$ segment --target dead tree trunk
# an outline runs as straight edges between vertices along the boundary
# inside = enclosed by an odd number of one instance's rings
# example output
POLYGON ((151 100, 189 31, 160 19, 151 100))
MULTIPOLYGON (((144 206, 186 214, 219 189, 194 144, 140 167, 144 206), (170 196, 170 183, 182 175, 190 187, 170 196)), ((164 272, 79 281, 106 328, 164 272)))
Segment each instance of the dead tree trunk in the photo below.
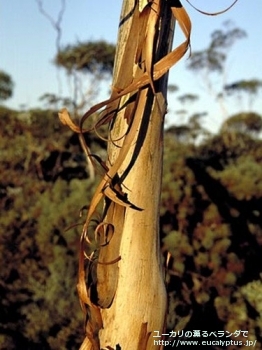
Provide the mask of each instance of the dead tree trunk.
POLYGON ((81 240, 78 290, 81 302, 87 316, 86 337, 81 348, 94 350, 107 349, 138 350, 161 349, 161 338, 153 336, 164 334, 166 307, 167 303, 159 241, 159 207, 162 171, 163 133, 164 118, 166 111, 167 73, 169 68, 184 54, 188 47, 190 32, 190 21, 179 1, 156 0, 152 2, 132 0, 125 0, 122 9, 111 99, 95 106, 84 115, 80 127, 82 134, 84 121, 99 108, 106 106, 96 126, 110 122, 108 137, 108 160, 104 162, 97 158, 105 172, 91 202, 81 240), (102 198, 104 202, 101 216, 94 235, 98 250, 86 260, 85 245, 90 239, 90 229, 102 198), (175 21, 172 12, 188 39, 175 50, 170 53, 175 21))
MULTIPOLYGON (((127 107, 117 113, 111 125, 110 138, 115 141, 108 144, 109 164, 114 164, 119 156, 120 151, 129 135, 133 133, 127 154, 118 171, 119 183, 128 196, 128 200, 136 206, 143 209, 141 211, 131 207, 124 208, 121 204, 111 203, 107 212, 105 221, 114 225, 114 235, 108 246, 101 249, 99 259, 103 262, 112 260, 119 255, 121 259, 117 264, 107 265, 97 264, 97 277, 98 303, 106 307, 102 311, 103 328, 99 331, 100 347, 111 346, 114 350, 119 343, 121 349, 136 350, 161 348, 154 343, 154 330, 162 334, 165 321, 166 305, 166 293, 164 284, 163 269, 160 255, 158 222, 159 218, 159 204, 162 172, 163 132, 164 117, 166 110, 167 79, 163 78, 155 86, 156 96, 151 87, 147 87, 123 97, 119 104, 127 103, 127 107)), ((139 76, 144 71, 139 67, 138 62, 143 66, 146 54, 137 47, 142 30, 146 30, 147 22, 152 11, 158 11, 153 6, 148 8, 149 16, 145 16, 144 24, 145 28, 141 28, 141 15, 135 1, 124 1, 120 26, 113 85, 119 89, 123 89, 129 85, 135 77, 139 76), (135 57, 140 54, 139 61, 135 64, 135 57)), ((162 7, 161 17, 165 22, 165 26, 160 33, 156 28, 153 40, 153 61, 159 59, 161 54, 166 55, 169 46, 171 13, 162 7)), ((155 25, 160 27, 159 18, 155 25)))

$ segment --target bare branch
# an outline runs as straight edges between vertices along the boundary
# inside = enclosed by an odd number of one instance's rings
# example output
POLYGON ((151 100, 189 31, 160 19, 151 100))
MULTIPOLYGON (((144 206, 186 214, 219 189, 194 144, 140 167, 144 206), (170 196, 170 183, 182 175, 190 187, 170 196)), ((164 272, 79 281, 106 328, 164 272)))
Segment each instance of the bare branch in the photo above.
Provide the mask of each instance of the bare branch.
POLYGON ((60 52, 61 44, 60 46, 62 33, 61 25, 63 17, 66 7, 66 2, 65 0, 61 0, 61 8, 59 12, 56 20, 44 9, 43 2, 42 0, 36 0, 39 10, 42 15, 47 18, 50 23, 57 33, 56 42, 56 47, 58 52, 60 52))

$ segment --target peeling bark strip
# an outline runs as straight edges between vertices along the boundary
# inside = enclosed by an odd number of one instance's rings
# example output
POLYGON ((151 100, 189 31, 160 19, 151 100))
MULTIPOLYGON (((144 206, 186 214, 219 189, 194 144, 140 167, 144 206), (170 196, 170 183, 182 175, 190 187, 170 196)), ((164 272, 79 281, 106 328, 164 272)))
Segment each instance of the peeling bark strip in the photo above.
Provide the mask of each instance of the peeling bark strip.
POLYGON ((216 12, 208 12, 201 10, 195 6, 188 0, 186 0, 190 5, 192 7, 197 11, 205 15, 213 16, 222 14, 226 12, 230 9, 236 4, 238 0, 234 0, 231 5, 230 5, 226 8, 220 11, 216 12))

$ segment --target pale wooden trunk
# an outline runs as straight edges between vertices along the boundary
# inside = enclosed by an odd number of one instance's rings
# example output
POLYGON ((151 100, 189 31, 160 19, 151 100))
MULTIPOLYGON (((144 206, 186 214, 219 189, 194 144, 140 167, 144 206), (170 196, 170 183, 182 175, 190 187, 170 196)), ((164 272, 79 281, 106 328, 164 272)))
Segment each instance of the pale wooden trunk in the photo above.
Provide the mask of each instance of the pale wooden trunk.
MULTIPOLYGON (((107 208, 104 221, 114 225, 114 234, 109 244, 101 248, 98 259, 101 264, 97 264, 97 282, 98 304, 101 308, 101 313, 103 325, 98 334, 101 349, 141 350, 160 349, 159 338, 153 336, 164 333, 165 320, 167 301, 164 281, 163 266, 160 255, 159 234, 159 208, 162 172, 163 132, 164 117, 166 108, 167 75, 158 82, 157 89, 157 101, 150 86, 139 91, 136 96, 136 102, 130 103, 127 108, 118 112, 113 122, 109 137, 115 142, 110 142, 108 148, 108 165, 112 166, 117 159, 119 153, 131 131, 135 134, 132 144, 118 172, 122 185, 120 189, 128 195, 128 200, 136 206, 143 209, 142 211, 131 208, 126 208, 113 202, 107 208), (116 263, 107 265, 103 264, 115 260, 119 255, 121 259, 116 263), (140 121, 131 123, 131 118, 140 121)), ((141 74, 134 60, 137 42, 140 31, 138 6, 136 0, 124 0, 121 18, 114 75, 113 86, 120 89, 129 85, 132 81, 134 76, 141 74)), ((171 13, 163 0, 160 36, 156 38, 157 44, 156 60, 165 55, 170 49, 172 37, 171 26, 171 13)), ((130 96, 124 96, 120 103, 124 104, 130 96)), ((95 349, 86 345, 83 349, 95 349)))
MULTIPOLYGON (((158 346, 153 346, 153 339, 154 331, 162 332, 165 318, 166 306, 166 294, 163 279, 162 267, 159 254, 158 224, 159 216, 159 198, 161 178, 162 143, 162 119, 159 113, 152 113, 150 117, 145 139, 137 159, 125 182, 126 187, 131 189, 129 196, 131 202, 135 203, 145 210, 139 212, 129 208, 125 212, 122 235, 120 246, 119 276, 116 293, 111 307, 103 310, 102 315, 104 326, 100 336, 102 346, 120 344, 122 349, 136 350, 141 349, 158 349, 158 346), (139 347, 140 336, 143 324, 147 324, 146 331, 152 333, 147 344, 139 347)), ((142 332, 142 337, 147 336, 142 332)))

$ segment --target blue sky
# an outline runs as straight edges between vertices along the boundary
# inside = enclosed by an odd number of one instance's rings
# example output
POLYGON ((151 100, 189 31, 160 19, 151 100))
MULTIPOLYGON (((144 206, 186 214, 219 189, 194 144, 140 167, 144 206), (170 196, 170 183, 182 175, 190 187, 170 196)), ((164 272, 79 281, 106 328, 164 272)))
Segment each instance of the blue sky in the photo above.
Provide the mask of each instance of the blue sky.
MULTIPOLYGON (((14 96, 4 104, 12 108, 18 108, 22 105, 29 107, 35 107, 40 105, 38 98, 46 92, 59 94, 59 87, 57 76, 58 72, 52 62, 56 52, 56 33, 48 21, 39 11, 35 0, 0 0, 0 30, 1 34, 0 47, 0 68, 11 75, 15 83, 14 96)), ((229 19, 233 21, 235 25, 247 31, 248 37, 237 42, 230 53, 226 71, 228 83, 238 80, 255 78, 262 79, 262 42, 261 38, 262 26, 261 20, 262 0, 239 0, 229 12, 219 16, 204 16, 190 7, 186 0, 181 0, 182 3, 187 10, 191 18, 193 27, 192 40, 192 51, 204 49, 208 45, 211 32, 221 27, 222 22, 229 19)), ((62 23, 62 45, 72 44, 78 41, 104 39, 112 43, 116 43, 119 17, 123 0, 66 0, 66 8, 62 23)), ((222 122, 224 117, 212 97, 205 93, 201 79, 185 69, 186 57, 171 70, 169 82, 177 85, 181 88, 178 93, 169 96, 169 108, 170 112, 167 118, 169 123, 185 121, 181 116, 176 116, 174 111, 185 108, 177 101, 176 97, 188 92, 201 95, 201 99, 195 105, 190 106, 191 112, 200 112, 208 110, 210 115, 205 122, 210 129, 215 128, 222 122)), ((213 12, 218 11, 229 5, 233 0, 191 0, 194 5, 204 10, 213 12)), ((42 0, 45 9, 55 19, 61 7, 61 0, 42 0)), ((62 70, 59 74, 62 84, 62 92, 64 96, 68 94, 68 82, 62 70)), ((239 104, 233 99, 227 106, 229 115, 239 111, 239 104)), ((261 93, 260 98, 254 103, 253 109, 261 114, 261 93)), ((183 38, 178 30, 175 35, 175 44, 179 44, 183 38)), ((106 98, 107 88, 103 97, 106 98)), ((219 84, 219 76, 216 83, 219 84)))

